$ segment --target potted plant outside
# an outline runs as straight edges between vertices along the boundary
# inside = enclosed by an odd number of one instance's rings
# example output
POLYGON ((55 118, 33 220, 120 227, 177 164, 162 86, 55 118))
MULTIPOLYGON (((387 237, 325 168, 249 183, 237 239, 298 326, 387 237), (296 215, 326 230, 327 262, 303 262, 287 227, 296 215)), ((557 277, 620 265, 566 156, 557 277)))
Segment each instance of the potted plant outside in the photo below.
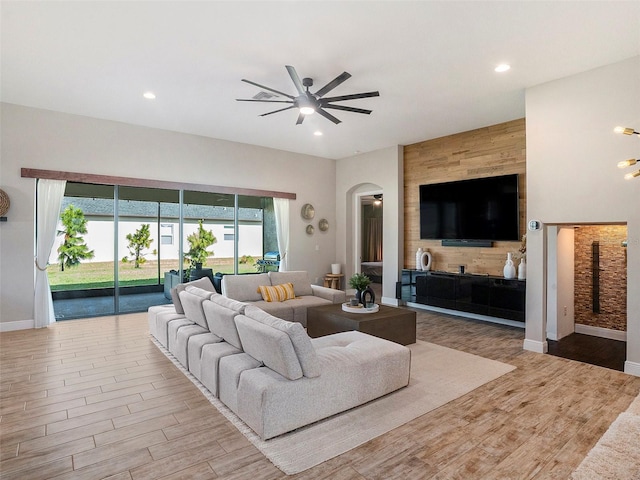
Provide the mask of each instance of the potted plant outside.
POLYGON ((189 267, 185 271, 185 277, 189 279, 192 271, 200 269, 205 265, 208 257, 212 256, 214 252, 207 249, 218 241, 211 230, 206 230, 203 226, 203 220, 199 220, 198 225, 198 229, 193 233, 187 236, 187 241, 189 245, 189 250, 184 254, 184 258, 189 261, 189 267))

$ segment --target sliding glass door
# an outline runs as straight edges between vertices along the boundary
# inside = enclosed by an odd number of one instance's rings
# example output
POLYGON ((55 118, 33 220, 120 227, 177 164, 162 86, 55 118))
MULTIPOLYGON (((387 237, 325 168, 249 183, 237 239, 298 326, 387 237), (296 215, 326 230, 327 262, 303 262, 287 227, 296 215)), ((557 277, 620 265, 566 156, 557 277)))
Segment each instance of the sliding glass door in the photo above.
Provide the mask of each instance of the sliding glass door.
POLYGON ((101 185, 67 182, 63 211, 58 229, 60 234, 51 256, 48 271, 54 299, 54 308, 57 320, 146 311, 149 306, 171 302, 170 289, 179 283, 207 276, 213 280, 214 274, 242 274, 277 269, 277 264, 265 266, 264 257, 268 251, 273 258, 278 255, 273 200, 269 197, 111 185, 101 185))
POLYGON ((114 225, 114 186, 109 186, 67 182, 58 228, 58 234, 50 257, 47 271, 52 292, 56 320, 108 315, 116 313, 115 298, 114 225))
POLYGON ((179 265, 179 238, 176 233, 179 229, 179 191, 134 187, 116 187, 118 196, 117 221, 117 254, 118 276, 117 305, 119 313, 135 312, 145 310, 150 306, 164 303, 170 299, 169 291, 165 297, 165 273, 174 272, 178 275, 179 265))

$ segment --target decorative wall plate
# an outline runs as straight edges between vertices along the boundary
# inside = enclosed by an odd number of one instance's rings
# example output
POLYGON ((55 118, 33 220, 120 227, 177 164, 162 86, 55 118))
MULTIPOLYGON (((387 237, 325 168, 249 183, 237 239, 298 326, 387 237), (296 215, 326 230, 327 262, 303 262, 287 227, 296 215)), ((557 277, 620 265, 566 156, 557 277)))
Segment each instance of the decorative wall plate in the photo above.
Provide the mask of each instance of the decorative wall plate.
POLYGON ((320 231, 327 231, 329 228, 329 223, 327 219, 321 219, 319 222, 319 227, 320 231))
POLYGON ((313 235, 314 231, 314 229, 313 225, 307 225, 306 229, 306 233, 309 235, 313 235))
POLYGON ((307 203, 302 206, 301 213, 302 218, 309 220, 313 219, 315 215, 315 210, 312 204, 307 203))
POLYGON ((4 216, 8 211, 10 206, 10 202, 9 197, 4 191, 0 189, 0 217, 4 216))

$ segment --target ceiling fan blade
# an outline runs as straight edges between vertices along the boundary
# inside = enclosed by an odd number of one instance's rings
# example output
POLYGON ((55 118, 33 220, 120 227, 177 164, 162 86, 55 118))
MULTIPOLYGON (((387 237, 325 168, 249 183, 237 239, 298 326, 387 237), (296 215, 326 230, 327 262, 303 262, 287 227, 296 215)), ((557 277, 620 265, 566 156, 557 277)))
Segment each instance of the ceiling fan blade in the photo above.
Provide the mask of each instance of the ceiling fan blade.
POLYGON ((253 102, 274 103, 290 103, 290 104, 294 103, 293 101, 289 100, 273 100, 253 99, 236 99, 236 101, 253 102))
POLYGON ((250 80, 242 79, 242 81, 258 87, 278 94, 286 97, 292 99, 296 98, 295 97, 271 88, 251 81, 250 80))
POLYGON ((334 123, 334 124, 338 124, 342 122, 341 121, 321 108, 318 108, 315 112, 323 116, 334 123))
POLYGON ((305 115, 301 113, 300 113, 296 122, 296 125, 300 125, 304 121, 305 115))
POLYGON ((322 108, 329 108, 346 111, 357 113, 366 114, 368 114, 372 113, 372 110, 363 109, 346 106, 336 105, 324 104, 323 103, 322 108))
POLYGON ((261 117, 284 111, 295 107, 292 104, 291 106, 280 109, 263 114, 259 115, 261 117))
POLYGON ((380 96, 378 91, 374 91, 372 92, 368 92, 356 94, 346 95, 327 98, 322 98, 322 102, 326 103, 331 102, 349 100, 365 98, 374 97, 380 96))
POLYGON ((305 92, 304 88, 300 79, 294 67, 292 66, 287 65, 286 68, 297 90, 300 94, 304 94, 305 92))
POLYGON ((344 72, 327 84, 315 93, 316 97, 320 98, 321 97, 351 77, 352 76, 348 72, 344 72))

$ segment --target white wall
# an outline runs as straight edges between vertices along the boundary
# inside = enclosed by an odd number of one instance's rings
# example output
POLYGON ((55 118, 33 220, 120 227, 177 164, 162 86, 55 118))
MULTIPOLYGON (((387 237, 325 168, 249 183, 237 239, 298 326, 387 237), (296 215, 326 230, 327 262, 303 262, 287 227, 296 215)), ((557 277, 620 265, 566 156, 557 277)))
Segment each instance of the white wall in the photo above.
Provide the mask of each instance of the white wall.
POLYGON ((383 215, 383 283, 382 302, 389 304, 396 304, 395 293, 395 283, 398 279, 400 270, 403 265, 404 225, 403 158, 403 149, 400 145, 356 156, 338 160, 336 176, 336 218, 337 222, 336 261, 346 267, 344 272, 347 279, 353 274, 356 260, 354 256, 353 232, 356 219, 356 209, 360 208, 356 193, 374 186, 379 186, 384 194, 383 215))
POLYGON ((559 339, 569 335, 575 331, 575 283, 574 279, 575 269, 575 245, 574 241, 575 235, 575 231, 573 227, 562 227, 558 229, 557 244, 557 249, 558 253, 557 266, 558 271, 557 280, 557 308, 556 312, 557 318, 557 334, 559 339))
POLYGON ((547 245, 547 286, 546 323, 546 339, 554 340, 558 340, 558 318, 557 314, 558 306, 558 297, 557 293, 558 285, 558 251, 557 240, 558 230, 557 226, 547 226, 547 233, 548 238, 547 245))
MULTIPOLYGON (((629 158, 638 158, 640 147, 639 137, 615 134, 612 129, 617 125, 640 128, 640 56, 628 60, 531 88, 526 93, 527 165, 527 217, 549 224, 604 223, 628 223, 628 236, 627 361, 625 365, 625 372, 640 375, 640 281, 640 178, 624 181, 622 171, 615 167, 617 162, 629 158)), ((525 348, 543 352, 546 347, 546 322, 545 293, 546 271, 544 230, 528 234, 528 247, 527 314, 525 348)))
POLYGON ((97 119, 1 103, 1 140, 0 187, 11 197, 11 208, 7 215, 8 221, 0 226, 0 323, 33 320, 34 263, 33 258, 35 180, 19 177, 22 167, 217 185, 297 193, 297 199, 292 201, 290 211, 291 249, 289 255, 290 269, 308 270, 312 280, 321 279, 335 260, 336 233, 335 196, 336 161, 260 147, 97 119), (315 205, 316 215, 312 223, 316 226, 316 234, 307 237, 300 209, 305 202, 315 205), (326 218, 331 226, 327 232, 320 232, 316 225, 321 218, 326 218))
POLYGON ((574 227, 566 227, 548 226, 547 230, 548 240, 547 273, 548 280, 547 287, 547 338, 551 340, 557 340, 574 333, 574 238, 574 227))

